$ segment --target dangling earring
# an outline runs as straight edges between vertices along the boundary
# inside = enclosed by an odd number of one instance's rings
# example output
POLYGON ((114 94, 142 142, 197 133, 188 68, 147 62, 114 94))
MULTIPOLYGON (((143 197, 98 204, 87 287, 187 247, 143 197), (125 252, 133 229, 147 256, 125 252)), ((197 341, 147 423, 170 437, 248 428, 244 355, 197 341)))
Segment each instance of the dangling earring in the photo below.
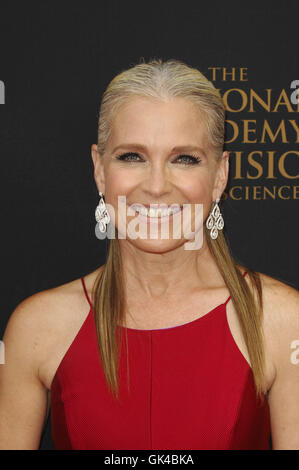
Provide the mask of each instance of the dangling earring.
POLYGON ((218 230, 222 230, 224 226, 224 221, 218 205, 218 203, 220 200, 220 198, 216 198, 216 201, 212 211, 209 216, 206 223, 206 227, 210 230, 210 237, 215 240, 218 236, 218 230))
POLYGON ((100 200, 95 212, 95 218, 99 225, 99 229, 102 233, 106 232, 107 226, 107 225, 110 221, 110 217, 108 212, 103 198, 103 194, 99 191, 100 199, 100 200))

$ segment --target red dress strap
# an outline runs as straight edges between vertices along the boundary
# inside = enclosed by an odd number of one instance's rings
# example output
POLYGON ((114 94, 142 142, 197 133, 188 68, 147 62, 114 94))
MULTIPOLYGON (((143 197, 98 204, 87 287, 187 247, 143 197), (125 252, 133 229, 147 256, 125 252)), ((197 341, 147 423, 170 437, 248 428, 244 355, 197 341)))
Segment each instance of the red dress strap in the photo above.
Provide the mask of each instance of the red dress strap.
POLYGON ((84 277, 81 277, 81 279, 85 295, 90 306, 92 307, 92 304, 88 295, 87 290, 84 279, 84 277))
MULTIPOLYGON (((224 304, 225 306, 227 304, 231 297, 230 295, 224 304)), ((246 270, 243 274, 244 278, 245 276, 247 273, 247 272, 246 270)))

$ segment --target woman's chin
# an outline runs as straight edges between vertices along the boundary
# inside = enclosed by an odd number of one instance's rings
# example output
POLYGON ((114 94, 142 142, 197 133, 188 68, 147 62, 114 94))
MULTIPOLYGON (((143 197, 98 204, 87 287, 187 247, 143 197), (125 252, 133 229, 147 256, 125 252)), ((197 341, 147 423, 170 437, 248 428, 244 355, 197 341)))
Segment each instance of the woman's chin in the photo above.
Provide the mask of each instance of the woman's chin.
POLYGON ((127 238, 128 243, 129 242, 138 249, 150 253, 165 253, 176 249, 185 244, 186 240, 182 239, 160 239, 162 238, 154 239, 143 239, 139 238, 133 239, 127 238))

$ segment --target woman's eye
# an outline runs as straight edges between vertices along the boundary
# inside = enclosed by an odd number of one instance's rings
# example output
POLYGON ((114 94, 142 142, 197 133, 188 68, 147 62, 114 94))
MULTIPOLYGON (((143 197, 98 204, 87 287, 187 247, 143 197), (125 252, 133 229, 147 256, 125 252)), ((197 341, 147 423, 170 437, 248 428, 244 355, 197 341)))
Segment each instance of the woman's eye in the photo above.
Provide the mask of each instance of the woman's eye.
POLYGON ((123 161, 127 161, 131 162, 140 161, 140 156, 136 153, 124 153, 126 154, 122 154, 116 157, 119 160, 123 161))
POLYGON ((201 161, 199 157, 197 157, 189 155, 180 155, 177 159, 177 160, 181 159, 182 163, 186 164, 190 164, 193 165, 199 163, 201 161))
MULTIPOLYGON (((198 157, 190 155, 188 155, 182 154, 184 155, 180 155, 173 161, 175 162, 180 161, 178 162, 187 165, 193 165, 197 164, 202 160, 198 157)), ((116 157, 117 159, 121 161, 134 162, 141 162, 143 161, 138 153, 131 152, 127 152, 116 157)))

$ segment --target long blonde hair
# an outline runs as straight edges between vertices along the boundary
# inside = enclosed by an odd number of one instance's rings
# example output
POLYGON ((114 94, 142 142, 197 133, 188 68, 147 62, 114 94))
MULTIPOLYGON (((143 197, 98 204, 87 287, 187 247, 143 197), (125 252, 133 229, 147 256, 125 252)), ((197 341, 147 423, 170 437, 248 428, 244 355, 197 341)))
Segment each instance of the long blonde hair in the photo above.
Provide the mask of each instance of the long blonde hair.
MULTIPOLYGON (((155 99, 168 99, 174 97, 185 98, 197 105, 199 110, 204 114, 208 138, 214 150, 215 157, 218 162, 222 155, 224 138, 225 109, 221 96, 212 83, 197 70, 177 60, 169 60, 164 62, 160 59, 142 62, 118 74, 109 84, 103 95, 99 114, 98 137, 98 148, 100 155, 104 153, 107 140, 110 134, 112 120, 120 106, 133 96, 149 97, 155 99)), ((261 282, 258 273, 246 267, 254 292, 250 290, 231 253, 222 230, 218 234, 216 240, 212 240, 204 223, 205 233, 209 248, 215 259, 220 272, 230 293, 241 327, 247 348, 256 386, 257 397, 263 399, 265 391, 264 356, 262 325, 262 314, 263 310, 261 282), (253 293, 257 293, 256 299, 253 293)), ((123 324, 126 306, 122 260, 116 228, 116 238, 109 241, 109 249, 106 263, 95 281, 93 291, 93 311, 103 368, 108 386, 115 398, 119 396, 118 372, 121 343, 120 329, 116 327, 123 324)))

